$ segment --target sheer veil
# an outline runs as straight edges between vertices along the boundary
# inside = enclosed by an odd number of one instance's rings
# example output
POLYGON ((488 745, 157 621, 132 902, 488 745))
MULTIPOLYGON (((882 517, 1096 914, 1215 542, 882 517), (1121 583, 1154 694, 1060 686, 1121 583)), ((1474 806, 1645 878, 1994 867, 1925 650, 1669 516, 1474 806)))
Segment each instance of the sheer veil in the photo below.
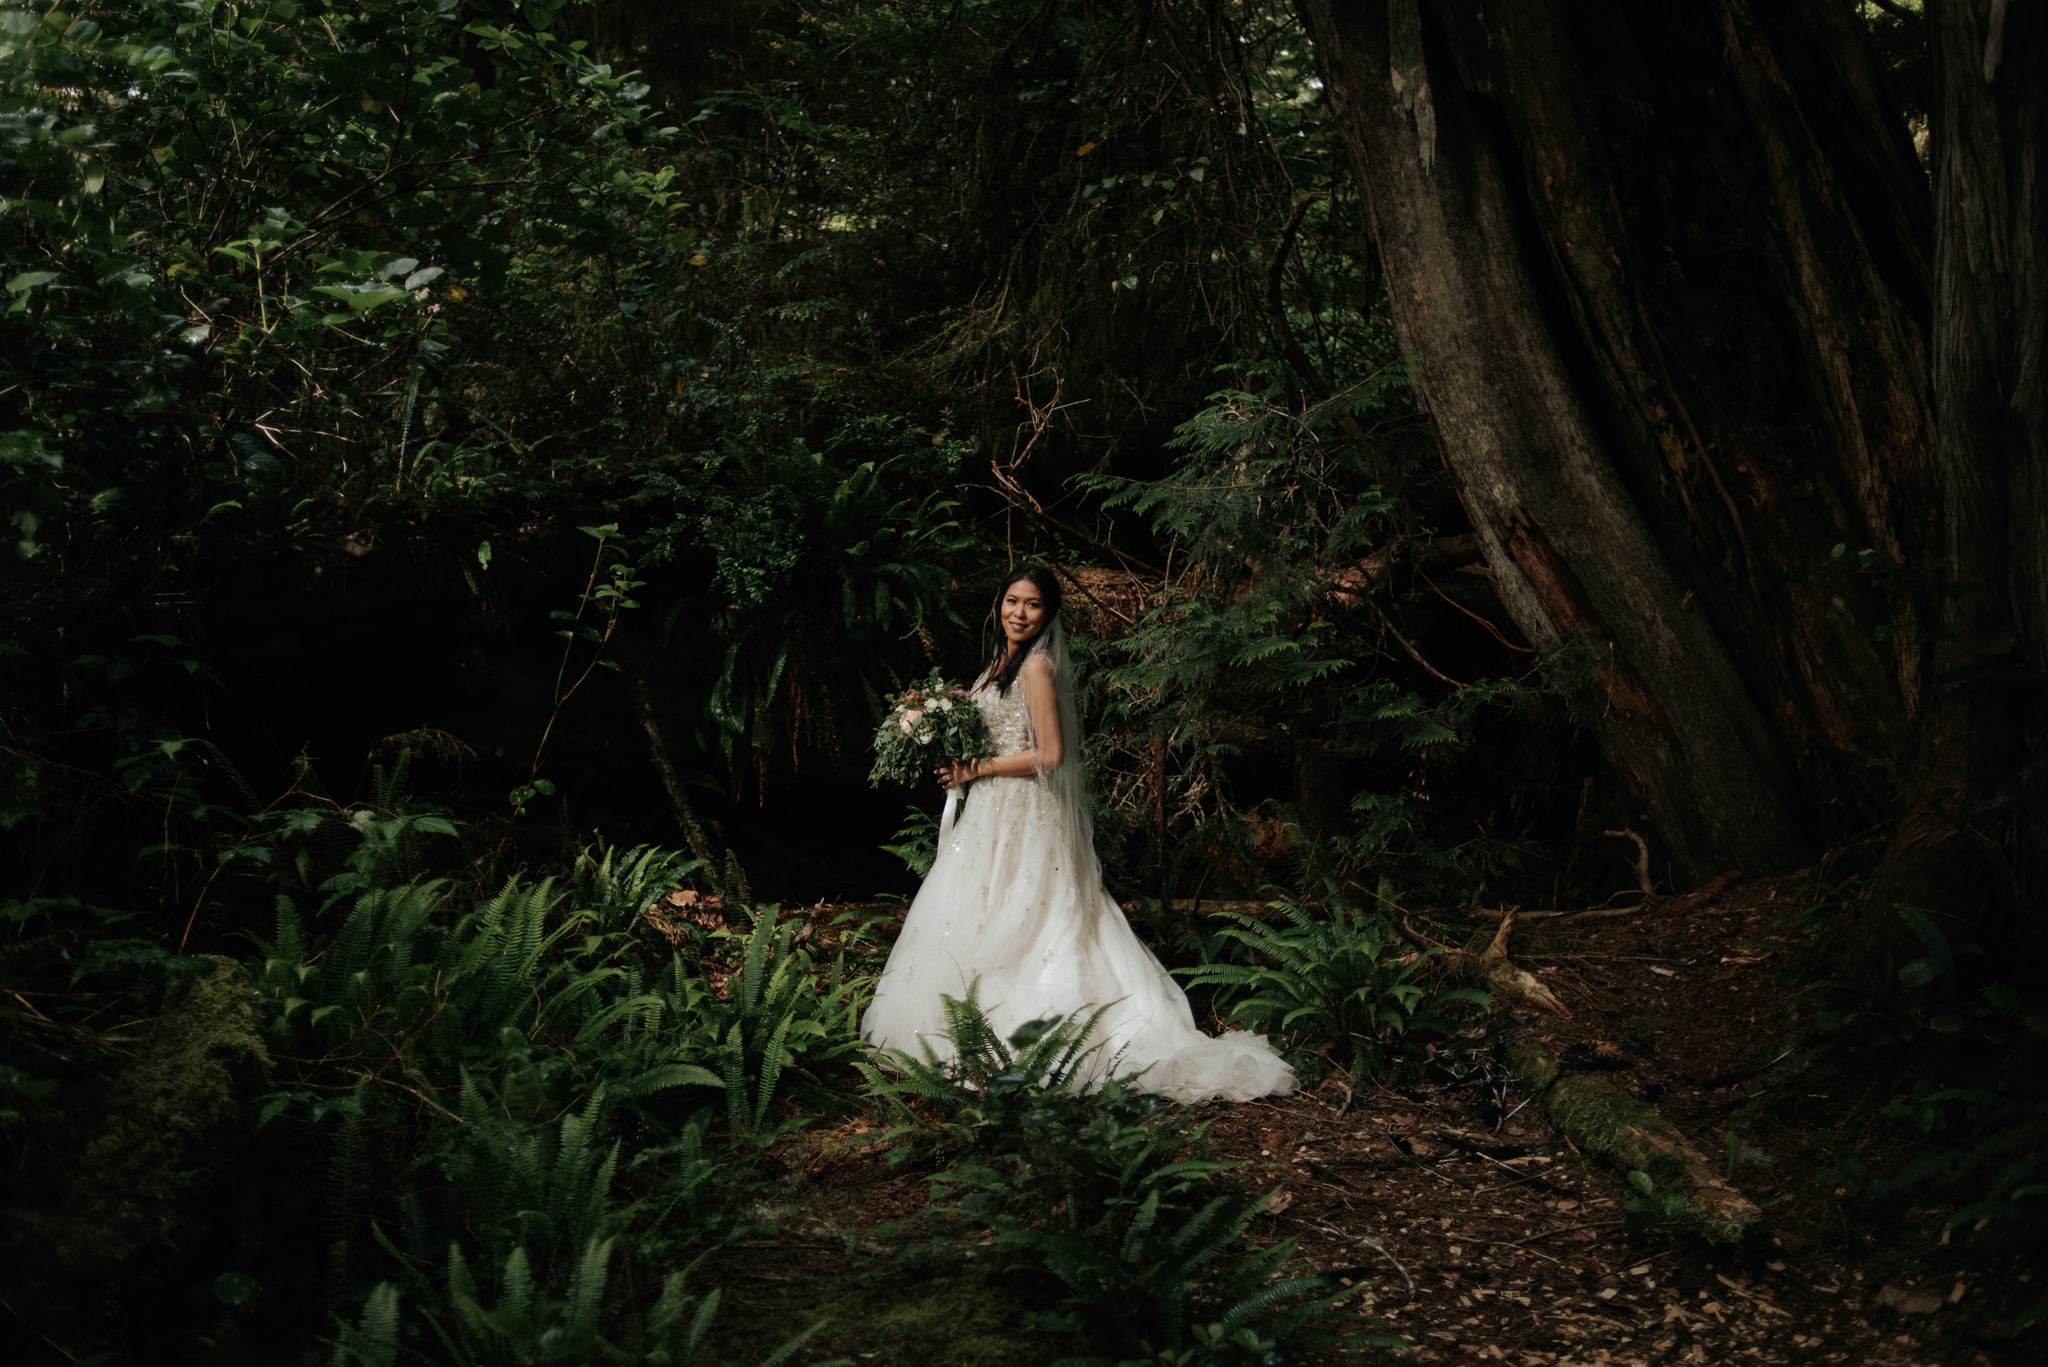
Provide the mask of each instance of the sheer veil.
POLYGON ((1037 764, 1038 738, 1033 736, 1034 765, 1039 783, 1045 785, 1055 800, 1059 826, 1054 835, 1068 856, 1063 865, 1069 870, 1076 891, 1083 896, 1098 895, 1101 884, 1099 864, 1093 841, 1093 823, 1077 698, 1077 681, 1061 622, 1057 616, 1032 646, 1031 655, 1044 655, 1052 668, 1063 762, 1050 771, 1037 764))

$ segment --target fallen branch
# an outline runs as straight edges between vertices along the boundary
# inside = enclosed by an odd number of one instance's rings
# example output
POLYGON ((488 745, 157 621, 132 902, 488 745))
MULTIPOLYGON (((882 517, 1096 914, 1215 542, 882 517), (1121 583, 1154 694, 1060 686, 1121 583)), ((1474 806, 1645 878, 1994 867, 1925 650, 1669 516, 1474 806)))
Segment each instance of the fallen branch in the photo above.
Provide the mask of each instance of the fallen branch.
POLYGON ((1638 903, 1619 908, 1595 907, 1572 909, 1553 909, 1533 911, 1476 907, 1463 909, 1459 914, 1479 919, 1491 920, 1514 916, 1523 921, 1575 918, 1599 919, 1630 915, 1644 910, 1648 903, 1638 903))
POLYGON ((1518 911, 1512 907, 1502 914, 1502 923, 1487 951, 1476 955, 1433 939, 1413 929, 1404 915, 1396 919, 1405 936, 1413 942, 1442 951, 1441 963, 1455 977, 1482 986, 1498 1004, 1523 1005, 1568 1016, 1572 1014, 1542 981, 1519 967, 1507 956, 1506 948, 1518 911))
POLYGON ((1642 836, 1631 829, 1625 828, 1621 830, 1610 830, 1603 833, 1607 837, 1629 839, 1637 848, 1637 857, 1632 867, 1645 900, 1655 895, 1655 887, 1649 871, 1649 853, 1647 843, 1642 836))

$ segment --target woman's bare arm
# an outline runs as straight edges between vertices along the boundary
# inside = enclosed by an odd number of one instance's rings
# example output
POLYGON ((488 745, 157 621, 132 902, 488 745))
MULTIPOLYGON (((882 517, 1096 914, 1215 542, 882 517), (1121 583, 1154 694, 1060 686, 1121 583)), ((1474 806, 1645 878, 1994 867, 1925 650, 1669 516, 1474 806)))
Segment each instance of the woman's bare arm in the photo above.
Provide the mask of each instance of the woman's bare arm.
POLYGON ((1020 671, 1019 679, 1022 684, 1035 738, 1035 770, 1047 772, 1057 770, 1063 762, 1063 738, 1061 733, 1056 691, 1051 662, 1044 654, 1029 658, 1020 671))

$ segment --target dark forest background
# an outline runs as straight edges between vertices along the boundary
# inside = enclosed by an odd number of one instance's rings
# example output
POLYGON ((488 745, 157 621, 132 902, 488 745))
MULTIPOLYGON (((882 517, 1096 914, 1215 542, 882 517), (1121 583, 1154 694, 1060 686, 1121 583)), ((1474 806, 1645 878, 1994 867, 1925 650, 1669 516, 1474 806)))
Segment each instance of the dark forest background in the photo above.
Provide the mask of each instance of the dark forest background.
MULTIPOLYGON (((932 668, 974 674, 1000 576, 1026 560, 1057 569, 1088 672, 1085 708, 1106 876, 1171 963, 1253 960, 1202 909, 1289 896, 1313 915, 1597 905, 1625 893, 1810 868, 1852 957, 1928 1021, 2023 1039, 2042 1022, 2009 1006, 2040 969, 2042 662, 2048 639, 2044 425, 2043 15, 1992 3, 1129 0, 129 2, 0 11, 0 509, 11 543, 0 555, 0 1122, 17 1175, 6 1246, 86 1341, 133 1353, 151 1317, 195 1328, 248 1304, 240 1334, 289 1356, 396 1285, 397 1245, 434 1263, 441 1339, 483 1360, 515 1331, 464 1316, 446 1231, 490 1226, 484 1197, 586 1163, 576 1195, 533 1195, 553 1225, 507 1216, 466 1255, 501 1281, 553 1239, 562 1324, 615 1323, 588 1253, 667 1200, 665 1266, 737 1228, 706 1193, 591 1177, 604 1154, 744 1147, 848 1083, 860 956, 802 1004, 761 984, 808 952, 769 916, 695 938, 707 978, 617 955, 651 900, 678 888, 729 908, 902 899, 929 847, 937 795, 869 787, 870 739, 887 695, 932 668), (222 1136, 298 1196, 268 1213, 198 1216, 222 1136), (437 1117, 464 1117, 547 1154, 490 1177, 437 1117), (378 1184, 430 1161, 434 1195, 378 1184), (290 1270, 249 1291, 259 1246, 290 1270), (793 1015, 726 992, 727 969, 793 1015)), ((1969 1180, 2035 1238, 2043 1193, 2027 1166, 1969 1180)), ((336 1352, 429 1351, 393 1298, 336 1352)), ((632 1332, 685 1335, 696 1312, 678 1282, 632 1332)), ((2043 1124, 2039 1099, 1996 1117, 1952 1105, 1955 1133, 2043 1124)))

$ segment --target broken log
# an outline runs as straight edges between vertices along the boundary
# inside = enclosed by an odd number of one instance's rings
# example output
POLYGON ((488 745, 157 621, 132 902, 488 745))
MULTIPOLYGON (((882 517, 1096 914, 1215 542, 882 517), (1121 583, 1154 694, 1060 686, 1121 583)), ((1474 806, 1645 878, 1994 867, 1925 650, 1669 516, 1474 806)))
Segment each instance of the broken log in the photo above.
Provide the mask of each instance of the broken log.
POLYGON ((1505 916, 1490 946, 1478 959, 1478 975, 1497 1004, 1504 999, 1522 1003, 1567 1016, 1572 1014, 1541 980, 1519 967, 1507 956, 1506 949, 1516 918, 1516 911, 1511 908, 1505 916))
POLYGON ((1624 1172, 1639 1170, 1648 1174, 1658 1190, 1684 1192, 1688 1224, 1711 1243, 1735 1243, 1761 1218, 1760 1208, 1727 1182, 1660 1111, 1595 1074, 1568 1072, 1541 1042, 1524 1037, 1507 1043, 1508 1061, 1518 1080, 1557 1129, 1580 1149, 1600 1157, 1624 1172))

